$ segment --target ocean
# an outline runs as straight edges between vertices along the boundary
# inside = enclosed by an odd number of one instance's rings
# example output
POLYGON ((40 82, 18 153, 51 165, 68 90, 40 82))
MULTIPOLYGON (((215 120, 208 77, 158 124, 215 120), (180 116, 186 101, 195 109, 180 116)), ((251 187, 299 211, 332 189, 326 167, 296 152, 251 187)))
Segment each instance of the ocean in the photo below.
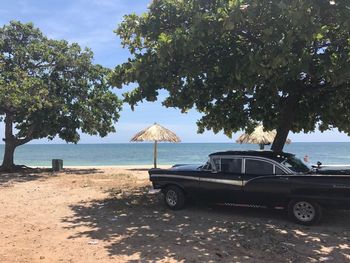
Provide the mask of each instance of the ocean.
MULTIPOLYGON (((30 166, 51 166, 51 159, 63 159, 65 166, 99 166, 122 165, 153 165, 153 143, 122 143, 120 144, 31 144, 21 146, 16 149, 15 156, 15 163, 30 166)), ((205 162, 209 154, 217 151, 236 150, 259 150, 257 145, 229 143, 158 143, 158 164, 162 165, 185 164, 200 164, 205 162)), ((285 146, 284 151, 296 154, 296 155, 301 158, 308 154, 311 165, 320 160, 324 164, 350 164, 350 142, 315 143, 295 142, 285 146)), ((0 145, 0 159, 2 160, 4 145, 0 145)))

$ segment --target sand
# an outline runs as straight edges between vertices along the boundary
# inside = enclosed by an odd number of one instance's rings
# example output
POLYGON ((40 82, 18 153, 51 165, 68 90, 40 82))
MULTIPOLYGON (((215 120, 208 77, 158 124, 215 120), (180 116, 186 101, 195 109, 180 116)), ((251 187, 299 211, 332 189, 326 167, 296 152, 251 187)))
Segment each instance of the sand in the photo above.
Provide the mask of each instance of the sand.
POLYGON ((350 262, 350 211, 327 211, 322 222, 318 226, 307 227, 294 224, 287 219, 285 211, 236 207, 227 207, 197 203, 188 205, 186 209, 174 212, 166 209, 159 195, 149 195, 148 190, 150 186, 146 167, 137 166, 121 167, 81 167, 69 168, 59 174, 43 170, 29 173, 12 175, 0 174, 0 262, 163 262, 335 262, 350 262))

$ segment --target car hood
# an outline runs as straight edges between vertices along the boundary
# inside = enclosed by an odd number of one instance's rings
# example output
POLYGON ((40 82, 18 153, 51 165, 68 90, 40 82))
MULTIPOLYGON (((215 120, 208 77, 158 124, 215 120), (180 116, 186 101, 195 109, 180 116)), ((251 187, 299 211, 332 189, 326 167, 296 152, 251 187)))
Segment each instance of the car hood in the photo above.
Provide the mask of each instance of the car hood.
POLYGON ((194 164, 177 164, 175 165, 168 170, 175 171, 194 171, 198 170, 201 166, 202 165, 194 164))

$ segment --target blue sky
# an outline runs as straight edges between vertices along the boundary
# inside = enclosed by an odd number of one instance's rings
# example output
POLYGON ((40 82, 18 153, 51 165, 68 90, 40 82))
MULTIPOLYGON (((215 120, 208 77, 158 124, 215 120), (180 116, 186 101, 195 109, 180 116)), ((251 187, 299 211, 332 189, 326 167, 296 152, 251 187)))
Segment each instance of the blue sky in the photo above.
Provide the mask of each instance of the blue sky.
MULTIPOLYGON (((32 22, 44 32, 48 37, 58 39, 65 39, 71 42, 77 42, 82 46, 86 46, 92 49, 95 55, 95 62, 111 68, 125 61, 129 55, 128 51, 122 48, 120 41, 113 31, 122 20, 123 15, 131 13, 141 14, 146 11, 150 0, 55 0, 1 0, 0 15, 0 25, 6 24, 11 20, 18 20, 22 22, 32 22)), ((216 134, 209 132, 197 135, 196 120, 200 118, 200 114, 193 110, 186 114, 181 114, 177 109, 168 109, 161 106, 160 102, 140 104, 133 113, 128 105, 124 105, 120 120, 116 125, 117 132, 104 138, 82 135, 80 143, 113 143, 128 142, 131 136, 141 129, 157 122, 174 131, 181 137, 183 142, 233 142, 240 134, 233 135, 233 140, 220 133, 216 134)), ((349 137, 334 130, 326 133, 298 134, 290 134, 290 138, 294 141, 350 141, 349 137)), ((4 134, 3 123, 0 123, 0 137, 4 134)), ((47 140, 37 140, 32 143, 47 143, 47 140)), ((63 142, 55 138, 54 143, 63 142)), ((120 91, 115 91, 120 95, 120 91)))

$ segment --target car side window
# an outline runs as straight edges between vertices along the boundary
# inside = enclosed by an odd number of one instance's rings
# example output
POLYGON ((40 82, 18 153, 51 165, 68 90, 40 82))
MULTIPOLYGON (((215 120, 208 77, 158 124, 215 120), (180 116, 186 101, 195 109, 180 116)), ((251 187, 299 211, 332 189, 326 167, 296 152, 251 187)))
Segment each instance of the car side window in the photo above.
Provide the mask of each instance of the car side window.
POLYGON ((213 167, 215 171, 221 171, 220 158, 213 158, 213 161, 214 167, 213 167))
POLYGON ((221 172, 226 173, 233 173, 238 174, 242 173, 242 159, 240 158, 222 158, 221 161, 221 172))
POLYGON ((286 173, 281 169, 277 166, 275 166, 275 174, 278 175, 285 175, 286 173))
POLYGON ((273 164, 263 161, 259 160, 247 159, 245 161, 245 172, 246 174, 259 175, 272 175, 273 173, 273 164))

